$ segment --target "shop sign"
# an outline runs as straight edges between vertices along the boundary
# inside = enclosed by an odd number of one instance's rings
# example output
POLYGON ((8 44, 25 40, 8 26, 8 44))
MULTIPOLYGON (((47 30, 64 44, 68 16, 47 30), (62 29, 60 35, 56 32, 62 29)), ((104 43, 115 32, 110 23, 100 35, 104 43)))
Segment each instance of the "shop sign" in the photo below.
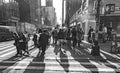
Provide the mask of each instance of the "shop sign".
POLYGON ((115 11, 120 11, 120 7, 115 7, 115 11))
POLYGON ((108 14, 115 11, 115 4, 107 4, 106 7, 106 11, 108 14))

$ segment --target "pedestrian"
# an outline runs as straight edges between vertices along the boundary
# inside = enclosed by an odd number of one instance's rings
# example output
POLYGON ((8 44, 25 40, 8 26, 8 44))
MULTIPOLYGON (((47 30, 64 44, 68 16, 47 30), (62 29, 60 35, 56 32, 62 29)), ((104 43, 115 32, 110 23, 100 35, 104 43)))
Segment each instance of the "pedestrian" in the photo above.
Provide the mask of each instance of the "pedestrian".
POLYGON ((24 48, 25 54, 26 52, 28 56, 29 55, 28 44, 28 43, 30 39, 30 38, 26 30, 24 34, 23 33, 24 38, 25 50, 24 48))
POLYGON ((57 44, 58 36, 58 30, 59 29, 55 28, 52 33, 53 37, 53 43, 56 44, 57 44))
POLYGON ((34 33, 33 38, 34 46, 37 47, 38 47, 38 42, 37 44, 38 41, 37 40, 38 36, 37 38, 37 33, 34 33))
POLYGON ((77 31, 77 43, 79 47, 81 42, 82 41, 82 37, 83 33, 82 28, 78 28, 77 31))
POLYGON ((107 39, 108 41, 112 40, 112 33, 111 35, 112 29, 112 25, 110 24, 107 29, 108 29, 107 34, 108 34, 107 39))
POLYGON ((77 43, 77 37, 76 39, 77 34, 76 27, 73 27, 72 32, 72 38, 73 44, 72 42, 73 45, 73 47, 74 49, 77 43))
POLYGON ((92 37, 91 39, 92 35, 93 29, 90 25, 90 28, 88 32, 88 42, 91 43, 92 43, 92 37))
POLYGON ((102 36, 103 40, 103 43, 105 43, 107 39, 107 28, 104 24, 103 31, 103 38, 102 36))
POLYGON ((44 55, 47 47, 49 36, 47 33, 47 30, 44 30, 40 35, 38 42, 39 42, 40 47, 38 47, 42 49, 42 53, 40 54, 44 55))
POLYGON ((27 45, 27 41, 26 38, 22 32, 19 32, 20 39, 19 40, 19 44, 20 52, 21 56, 25 55, 26 52, 29 56, 29 53, 27 49, 28 49, 28 46, 25 45, 27 45), (22 53, 23 52, 25 53, 22 53))
POLYGON ((17 52, 16 56, 18 56, 20 54, 19 49, 19 42, 18 44, 19 40, 19 37, 17 33, 13 33, 13 37, 15 41, 14 44, 16 47, 17 52))
POLYGON ((19 52, 20 56, 23 56, 22 51, 24 42, 23 44, 23 37, 22 32, 18 32, 19 38, 18 45, 19 43, 19 52))
POLYGON ((70 28, 68 28, 67 33, 67 38, 66 36, 67 44, 70 48, 71 44, 71 32, 70 28))

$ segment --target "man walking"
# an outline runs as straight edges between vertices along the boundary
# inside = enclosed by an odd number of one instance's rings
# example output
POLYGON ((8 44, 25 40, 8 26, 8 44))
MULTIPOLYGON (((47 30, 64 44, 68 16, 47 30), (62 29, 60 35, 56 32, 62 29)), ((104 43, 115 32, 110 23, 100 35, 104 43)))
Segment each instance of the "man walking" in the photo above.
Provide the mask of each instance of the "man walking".
POLYGON ((13 37, 15 41, 14 44, 16 47, 17 52, 16 56, 18 56, 20 54, 19 49, 19 42, 18 44, 19 40, 19 37, 17 33, 15 33, 14 32, 13 37))
POLYGON ((44 55, 45 53, 46 48, 48 44, 49 36, 47 33, 47 30, 44 30, 42 34, 40 35, 39 40, 39 42, 38 40, 41 50, 42 48, 42 53, 40 54, 44 55))

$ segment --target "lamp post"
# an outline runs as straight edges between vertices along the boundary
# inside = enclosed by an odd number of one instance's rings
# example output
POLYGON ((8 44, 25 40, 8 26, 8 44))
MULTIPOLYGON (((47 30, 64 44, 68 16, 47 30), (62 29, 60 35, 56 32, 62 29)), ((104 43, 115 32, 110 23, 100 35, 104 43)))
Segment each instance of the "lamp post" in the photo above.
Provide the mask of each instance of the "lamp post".
POLYGON ((41 0, 38 0, 38 22, 40 26, 41 24, 41 0))
MULTIPOLYGON (((97 0, 98 3, 97 3, 96 16, 96 26, 97 30, 96 28, 97 34, 98 35, 98 32, 100 23, 100 6, 101 0, 97 0)), ((96 39, 98 40, 98 36, 97 35, 96 39)))
POLYGON ((64 23, 64 0, 62 0, 62 27, 64 23))

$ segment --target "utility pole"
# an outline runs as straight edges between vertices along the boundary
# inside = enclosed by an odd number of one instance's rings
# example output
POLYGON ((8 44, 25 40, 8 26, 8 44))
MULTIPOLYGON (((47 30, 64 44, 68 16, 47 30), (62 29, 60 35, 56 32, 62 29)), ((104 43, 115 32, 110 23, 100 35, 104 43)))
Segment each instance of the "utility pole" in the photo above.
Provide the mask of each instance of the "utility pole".
POLYGON ((41 0, 38 0, 38 22, 40 28, 41 25, 41 0))
POLYGON ((64 0, 62 0, 62 27, 64 23, 64 0))
MULTIPOLYGON (((96 29, 97 27, 96 31, 100 30, 99 29, 100 21, 100 6, 101 0, 96 0, 98 1, 97 5, 96 14, 96 29)), ((99 37, 95 38, 98 39, 98 38, 99 37)), ((97 33, 98 33, 98 32, 97 31, 97 33)))

